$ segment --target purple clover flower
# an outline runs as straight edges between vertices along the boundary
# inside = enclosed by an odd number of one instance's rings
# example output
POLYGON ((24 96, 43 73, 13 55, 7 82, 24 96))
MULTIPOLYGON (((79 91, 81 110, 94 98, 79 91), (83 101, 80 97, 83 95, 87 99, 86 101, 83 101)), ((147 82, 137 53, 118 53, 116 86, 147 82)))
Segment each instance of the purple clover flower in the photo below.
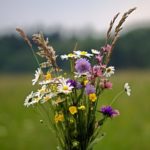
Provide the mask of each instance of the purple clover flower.
POLYGON ((118 110, 114 110, 111 106, 102 106, 100 110, 101 113, 106 116, 111 118, 119 115, 119 111, 118 110))
POLYGON ((87 59, 85 58, 82 58, 78 59, 75 63, 75 68, 77 72, 82 74, 83 73, 89 72, 91 69, 91 65, 87 59))
POLYGON ((91 94, 96 92, 95 87, 93 85, 89 84, 87 84, 85 88, 85 91, 87 95, 91 94))

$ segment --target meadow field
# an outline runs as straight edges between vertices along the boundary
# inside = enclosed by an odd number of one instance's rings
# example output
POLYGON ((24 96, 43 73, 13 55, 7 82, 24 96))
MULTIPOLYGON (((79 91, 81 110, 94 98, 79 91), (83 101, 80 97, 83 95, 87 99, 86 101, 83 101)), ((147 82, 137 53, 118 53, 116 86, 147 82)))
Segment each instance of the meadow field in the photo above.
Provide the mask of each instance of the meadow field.
MULTIPOLYGON (((107 134, 104 138, 100 143, 96 145, 94 150, 150 150, 150 71, 118 71, 112 79, 114 86, 112 90, 107 91, 102 95, 98 105, 104 104, 108 104, 115 95, 120 91, 121 91, 125 82, 129 82, 132 87, 132 94, 129 98, 125 93, 114 105, 114 107, 120 110, 120 116, 111 120, 111 119, 107 121, 102 130, 107 134)), ((56 144, 55 135, 50 132, 45 126, 45 125, 40 123, 40 119, 43 119, 31 108, 24 108, 23 103, 25 98, 30 92, 32 88, 31 84, 31 80, 34 75, 0 75, 0 150, 55 150, 56 144)))

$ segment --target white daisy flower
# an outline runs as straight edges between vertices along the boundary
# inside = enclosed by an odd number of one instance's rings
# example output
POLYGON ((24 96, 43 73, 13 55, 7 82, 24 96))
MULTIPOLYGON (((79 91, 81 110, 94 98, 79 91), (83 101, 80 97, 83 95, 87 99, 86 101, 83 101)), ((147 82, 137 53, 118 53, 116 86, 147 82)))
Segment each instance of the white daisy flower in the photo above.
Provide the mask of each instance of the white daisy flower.
POLYGON ((75 72, 74 73, 75 75, 74 76, 75 78, 79 78, 83 76, 90 77, 92 75, 88 72, 81 73, 75 72))
POLYGON ((91 49, 91 52, 96 55, 100 54, 100 51, 99 51, 95 49, 91 49))
POLYGON ((47 91, 46 87, 47 89, 46 85, 43 85, 41 89, 40 89, 36 92, 36 96, 41 97, 47 92, 47 91))
POLYGON ((109 66, 111 67, 107 67, 104 73, 105 78, 106 77, 109 77, 114 74, 115 69, 114 66, 109 66))
POLYGON ((131 89, 128 83, 125 83, 124 85, 124 89, 128 96, 132 95, 131 94, 131 89))
POLYGON ((52 98, 58 95, 55 93, 50 93, 46 95, 45 95, 41 101, 41 103, 45 103, 46 102, 52 98))
POLYGON ((29 107, 31 105, 35 104, 37 102, 33 99, 34 95, 33 90, 26 98, 24 104, 24 106, 29 107))
POLYGON ((41 74, 42 74, 42 71, 39 67, 35 72, 35 77, 32 81, 32 85, 35 85, 39 79, 41 74))
POLYGON ((68 55, 64 54, 66 55, 62 55, 60 56, 63 61, 65 59, 68 60, 68 55))
POLYGON ((79 51, 74 51, 75 54, 80 58, 82 56, 90 57, 94 55, 92 54, 91 54, 85 51, 83 51, 77 50, 79 51))
POLYGON ((74 87, 69 84, 71 83, 67 83, 67 79, 62 78, 60 81, 60 83, 57 88, 59 93, 61 93, 68 94, 72 92, 72 90, 74 87))

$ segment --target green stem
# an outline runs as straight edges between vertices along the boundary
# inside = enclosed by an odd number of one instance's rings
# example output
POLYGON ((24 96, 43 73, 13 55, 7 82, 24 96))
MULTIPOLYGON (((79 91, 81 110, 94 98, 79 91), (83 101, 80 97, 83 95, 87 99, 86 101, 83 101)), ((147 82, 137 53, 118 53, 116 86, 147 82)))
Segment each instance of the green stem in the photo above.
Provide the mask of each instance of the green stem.
POLYGON ((114 98, 110 104, 111 107, 113 103, 123 94, 124 90, 123 90, 117 94, 114 98))

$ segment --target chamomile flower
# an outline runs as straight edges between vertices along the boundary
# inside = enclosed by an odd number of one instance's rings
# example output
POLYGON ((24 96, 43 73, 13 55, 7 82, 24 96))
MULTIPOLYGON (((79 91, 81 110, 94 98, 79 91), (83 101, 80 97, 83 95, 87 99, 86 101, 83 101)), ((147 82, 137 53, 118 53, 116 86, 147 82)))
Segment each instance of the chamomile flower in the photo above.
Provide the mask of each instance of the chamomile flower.
POLYGON ((131 94, 131 89, 128 83, 125 83, 124 85, 124 89, 128 96, 132 95, 131 94))
POLYGON ((66 55, 62 55, 60 56, 63 61, 65 59, 68 60, 68 55, 64 54, 66 55))
POLYGON ((75 87, 71 86, 71 84, 67 82, 69 80, 67 79, 62 78, 60 81, 60 83, 58 87, 57 88, 59 93, 62 93, 67 94, 71 93, 73 88, 75 87))
POLYGON ((104 76, 107 77, 111 77, 111 75, 113 75, 115 70, 114 66, 111 66, 107 67, 104 73, 104 76))
POLYGON ((77 55, 72 53, 70 53, 67 55, 65 54, 60 56, 62 60, 66 59, 67 60, 70 58, 77 58, 77 55))
POLYGON ((99 55, 100 53, 101 52, 95 49, 91 49, 91 52, 96 55, 99 55))
POLYGON ((43 85, 42 88, 37 91, 36 94, 38 97, 41 97, 46 93, 47 89, 46 85, 43 85))
POLYGON ((37 101, 33 99, 33 98, 35 94, 34 95, 33 90, 26 98, 24 104, 24 106, 29 107, 31 105, 35 104, 36 102, 37 101))
POLYGON ((75 53, 78 57, 79 58, 83 56, 90 57, 94 55, 92 54, 91 54, 85 51, 83 51, 77 50, 79 51, 74 51, 74 55, 75 53))
POLYGON ((56 94, 54 93, 50 93, 46 95, 45 95, 41 101, 43 103, 47 102, 47 101, 56 96, 56 94))
POLYGON ((35 72, 35 77, 32 81, 32 85, 35 85, 39 79, 41 74, 42 74, 42 71, 39 67, 35 72))

